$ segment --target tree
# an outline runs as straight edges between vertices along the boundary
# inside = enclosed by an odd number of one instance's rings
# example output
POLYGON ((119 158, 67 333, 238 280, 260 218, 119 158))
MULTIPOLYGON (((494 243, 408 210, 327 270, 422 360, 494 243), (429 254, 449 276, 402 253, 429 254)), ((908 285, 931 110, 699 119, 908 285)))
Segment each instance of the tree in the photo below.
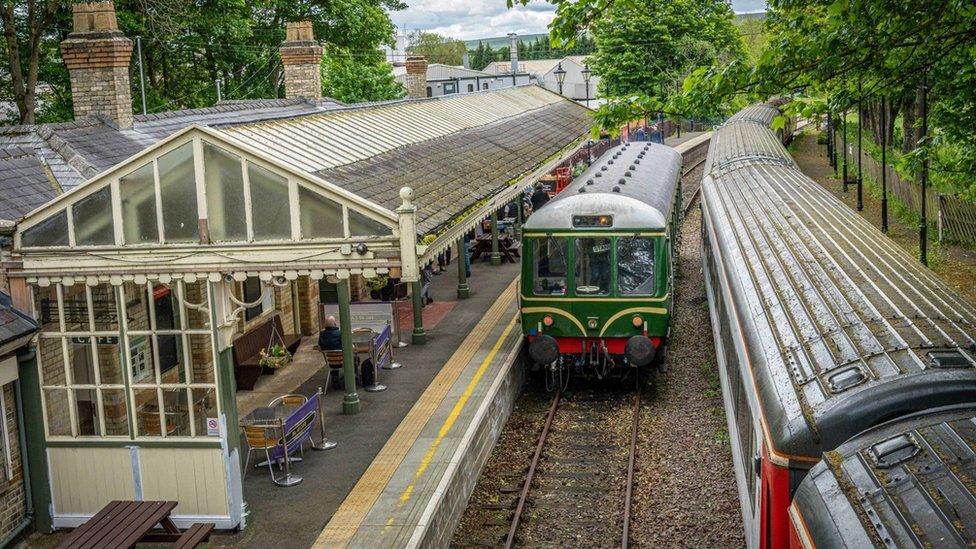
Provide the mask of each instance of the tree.
POLYGON ((322 65, 324 95, 349 103, 397 99, 406 95, 403 86, 395 80, 389 64, 385 62, 383 54, 377 50, 374 58, 364 56, 354 57, 346 50, 328 51, 322 65))
POLYGON ((411 44, 408 48, 410 54, 424 55, 429 63, 439 63, 449 65, 461 65, 467 48, 463 41, 429 32, 419 31, 411 35, 411 44))
POLYGON ((592 69, 601 75, 600 90, 603 96, 620 97, 636 94, 653 95, 663 98, 670 96, 691 70, 700 66, 709 66, 718 59, 729 60, 744 58, 744 52, 738 32, 732 24, 733 13, 728 3, 709 0, 635 0, 614 4, 591 27, 598 48, 593 56, 592 69))
POLYGON ((59 0, 28 0, 24 1, 4 0, 0 13, 7 63, 6 71, 10 77, 11 91, 19 112, 21 122, 27 124, 34 123, 36 104, 35 100, 43 46, 42 41, 48 34, 50 27, 55 21, 62 4, 59 0))
MULTIPOLYGON (((374 55, 379 45, 393 43, 393 26, 388 13, 406 8, 402 0, 133 0, 115 0, 120 29, 128 37, 141 36, 146 80, 147 105, 149 112, 212 105, 216 100, 216 81, 221 81, 224 99, 266 98, 283 96, 283 75, 278 49, 285 36, 284 26, 287 21, 312 20, 316 38, 327 45, 352 78, 362 78, 348 86, 361 92, 374 91, 379 95, 369 97, 349 92, 349 96, 388 100, 390 89, 375 79, 383 72, 374 55), (363 71, 352 70, 361 59, 363 71)), ((60 58, 59 43, 72 31, 70 2, 49 0, 4 0, 0 17, 4 33, 3 50, 6 62, 0 69, 0 97, 16 98, 21 123, 70 119, 72 110, 68 75, 60 58)), ((138 96, 138 78, 133 78, 133 92, 138 96)), ((330 74, 338 74, 338 66, 326 67, 330 74)))

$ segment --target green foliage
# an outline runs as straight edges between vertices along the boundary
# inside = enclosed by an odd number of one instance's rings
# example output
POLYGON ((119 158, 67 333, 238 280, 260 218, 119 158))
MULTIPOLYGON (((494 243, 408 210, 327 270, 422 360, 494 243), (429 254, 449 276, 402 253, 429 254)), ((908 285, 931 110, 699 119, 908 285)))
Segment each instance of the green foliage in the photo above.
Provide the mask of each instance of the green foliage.
MULTIPOLYGON (((401 93, 391 87, 377 49, 380 44, 393 44, 393 27, 389 14, 407 6, 398 0, 117 0, 115 4, 121 31, 131 39, 141 35, 146 83, 147 110, 151 112, 212 105, 216 100, 217 81, 221 81, 223 99, 271 98, 283 96, 283 79, 278 49, 285 36, 286 21, 312 20, 316 38, 329 46, 329 56, 323 64, 325 94, 361 100, 389 99, 401 93), (347 83, 334 80, 340 74, 352 80, 347 83)), ((22 64, 29 59, 31 50, 28 14, 37 13, 39 4, 56 6, 55 15, 43 28, 37 45, 39 93, 36 120, 40 122, 70 119, 72 111, 68 75, 60 59, 59 44, 72 28, 70 2, 49 0, 8 0, 14 15, 13 28, 22 64)), ((5 55, 0 70, 0 99, 13 97, 10 56, 5 55)), ((134 63, 132 83, 135 110, 141 112, 138 71, 134 63)), ((10 25, 0 19, 4 30, 10 25)))
POLYGON ((732 23, 733 14, 728 3, 711 0, 631 0, 613 4, 593 26, 593 31, 598 47, 592 67, 601 77, 601 92, 606 96, 619 97, 629 94, 656 95, 664 99, 677 92, 683 79, 698 67, 710 65, 717 60, 744 59, 744 52, 738 33, 732 23))
POLYGON ((466 46, 463 41, 430 32, 419 31, 411 35, 411 44, 408 49, 410 53, 425 56, 429 63, 438 63, 457 66, 462 64, 466 46))
POLYGON ((322 64, 323 91, 325 95, 347 103, 397 99, 405 96, 405 90, 401 84, 395 80, 390 67, 385 61, 382 53, 377 50, 375 56, 364 56, 354 57, 344 50, 332 52, 331 47, 322 64))

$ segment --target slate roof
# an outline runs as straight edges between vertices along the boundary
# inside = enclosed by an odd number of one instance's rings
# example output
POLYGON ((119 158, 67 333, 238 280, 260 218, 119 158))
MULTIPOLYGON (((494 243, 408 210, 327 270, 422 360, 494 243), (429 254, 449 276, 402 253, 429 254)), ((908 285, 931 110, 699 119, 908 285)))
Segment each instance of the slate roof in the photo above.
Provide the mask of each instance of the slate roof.
POLYGON ((417 209, 418 234, 431 233, 469 206, 494 194, 514 179, 529 172, 585 133, 591 124, 585 110, 572 102, 562 101, 540 109, 484 127, 472 128, 413 145, 404 146, 351 164, 317 171, 324 179, 387 208, 394 209, 399 204, 398 191, 405 186, 413 187, 417 209))
POLYGON ((0 220, 15 220, 56 196, 55 184, 46 171, 44 163, 35 153, 33 149, 17 146, 0 147, 0 220))
POLYGON ((36 331, 38 325, 30 317, 14 308, 12 305, 10 296, 0 290, 0 346, 36 331))

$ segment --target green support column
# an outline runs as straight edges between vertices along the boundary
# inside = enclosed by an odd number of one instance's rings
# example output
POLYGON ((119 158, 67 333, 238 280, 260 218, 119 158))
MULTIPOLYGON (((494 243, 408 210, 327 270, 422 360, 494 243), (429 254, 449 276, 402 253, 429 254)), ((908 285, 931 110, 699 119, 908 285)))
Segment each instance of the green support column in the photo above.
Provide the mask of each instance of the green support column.
POLYGON ((466 280, 466 273, 465 256, 468 252, 464 247, 464 241, 463 236, 457 240, 458 254, 457 262, 458 264, 458 278, 457 295, 459 299, 467 299, 470 295, 470 290, 466 280))
POLYGON ((27 456, 30 470, 29 484, 34 512, 33 526, 36 532, 47 533, 53 532, 53 518, 50 512, 52 498, 48 473, 49 472, 44 431, 43 413, 41 405, 40 383, 35 351, 31 351, 17 356, 19 385, 25 426, 30 426, 26 431, 27 456))
POLYGON ((498 219, 497 211, 493 211, 491 214, 491 241, 492 247, 491 258, 491 265, 497 266, 501 264, 501 256, 499 252, 499 242, 498 219))
MULTIPOLYGON (((241 445, 236 396, 237 389, 234 373, 233 348, 229 347, 219 350, 214 358, 217 369, 217 384, 218 388, 217 397, 227 425, 227 452, 230 457, 236 452, 243 475, 243 468, 245 457, 241 449, 241 445)), ((216 327, 220 325, 217 316, 217 308, 218 293, 217 284, 210 281, 208 291, 209 296, 208 301, 210 307, 211 337, 215 344, 215 348, 219 349, 220 333, 216 327)), ((116 297, 118 305, 122 303, 122 294, 118 292, 116 297)), ((120 326, 120 336, 124 337, 124 327, 120 326)), ((121 305, 119 314, 121 318, 121 305)))
POLYGON ((422 285, 422 281, 414 281, 412 285, 413 324, 414 326, 412 334, 412 343, 416 345, 423 345, 426 341, 426 333, 423 326, 422 307, 423 305, 421 299, 422 285))
POLYGON ((350 290, 349 279, 340 279, 337 285, 338 294, 339 318, 343 359, 343 368, 345 395, 343 401, 343 414, 358 414, 360 410, 360 402, 356 387, 356 376, 353 351, 352 332, 350 313, 350 290))
POLYGON ((516 197, 517 213, 517 218, 515 232, 515 237, 520 240, 522 235, 523 213, 522 194, 521 193, 516 197))

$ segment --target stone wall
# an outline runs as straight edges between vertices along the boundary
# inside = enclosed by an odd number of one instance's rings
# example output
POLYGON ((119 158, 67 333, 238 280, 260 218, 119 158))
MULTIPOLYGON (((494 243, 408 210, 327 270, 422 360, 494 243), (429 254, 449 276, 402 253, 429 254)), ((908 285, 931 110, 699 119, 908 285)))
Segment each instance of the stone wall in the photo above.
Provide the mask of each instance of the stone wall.
POLYGON ((320 99, 322 95, 321 75, 319 63, 313 64, 284 64, 285 91, 287 98, 301 98, 320 99))
POLYGON ((298 282, 298 291, 299 317, 302 335, 310 336, 315 335, 320 331, 320 295, 318 281, 313 280, 308 277, 301 277, 298 282))

